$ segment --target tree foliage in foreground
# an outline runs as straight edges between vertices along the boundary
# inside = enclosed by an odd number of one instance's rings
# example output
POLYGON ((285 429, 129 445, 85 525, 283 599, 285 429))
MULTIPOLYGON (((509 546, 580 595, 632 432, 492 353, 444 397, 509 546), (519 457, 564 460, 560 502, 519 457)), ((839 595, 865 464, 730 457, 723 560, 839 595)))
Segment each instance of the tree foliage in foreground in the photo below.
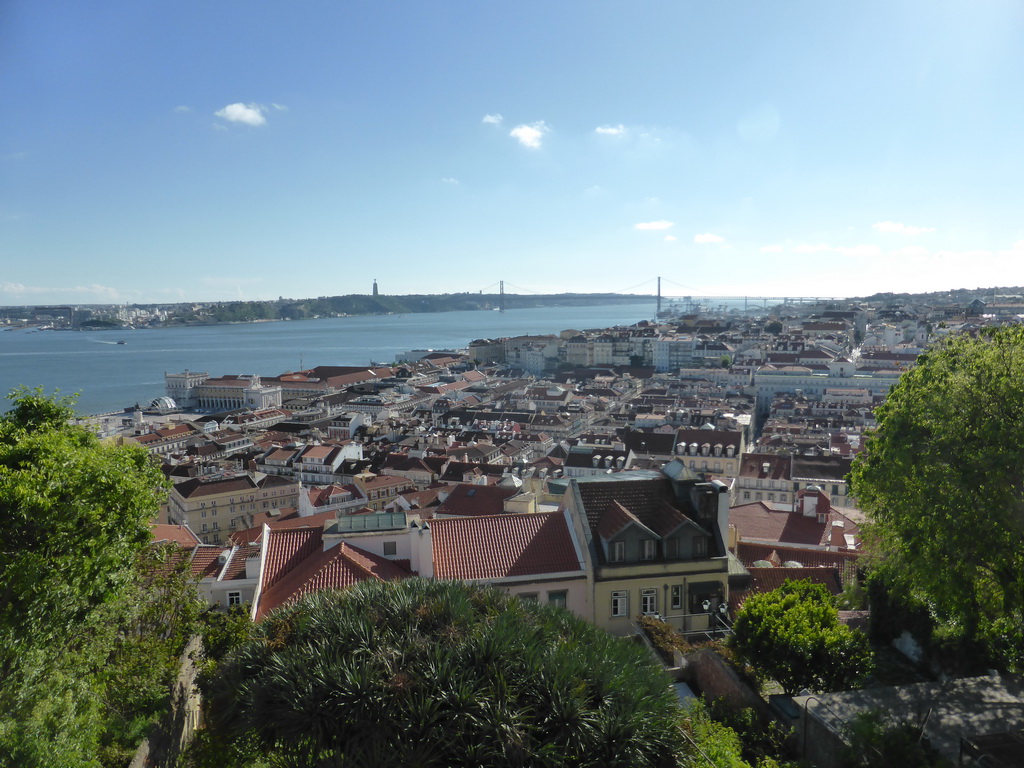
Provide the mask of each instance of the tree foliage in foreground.
POLYGON ((824 586, 807 581, 787 580, 781 587, 771 592, 751 596, 745 601, 734 622, 732 644, 740 657, 760 672, 778 682, 787 694, 794 694, 804 689, 819 692, 842 690, 866 675, 871 670, 871 653, 866 635, 841 624, 832 597, 824 586))
POLYGON ((682 756, 678 729, 679 708, 660 669, 655 668, 642 646, 613 637, 565 611, 518 600, 497 591, 448 582, 411 580, 389 583, 365 582, 350 590, 318 592, 275 612, 257 627, 253 638, 227 658, 204 684, 209 725, 215 740, 224 745, 252 744, 249 755, 236 761, 270 758, 274 765, 363 766, 396 765, 435 766, 675 766, 682 756))
POLYGON ((72 424, 72 400, 45 397, 40 391, 20 390, 12 394, 14 409, 0 417, 0 688, 0 766, 94 766, 117 763, 142 737, 149 717, 165 698, 178 651, 174 648, 196 611, 194 585, 186 572, 167 570, 157 576, 152 568, 163 554, 149 551, 149 521, 163 497, 164 478, 143 449, 102 444, 94 434, 72 424))
POLYGON ((911 600, 924 602, 945 632, 985 646, 993 659, 1014 670, 1024 670, 1024 440, 1024 327, 1005 327, 985 331, 978 337, 958 336, 920 358, 916 367, 903 375, 877 413, 879 425, 851 470, 852 491, 870 517, 869 538, 889 582, 911 600))

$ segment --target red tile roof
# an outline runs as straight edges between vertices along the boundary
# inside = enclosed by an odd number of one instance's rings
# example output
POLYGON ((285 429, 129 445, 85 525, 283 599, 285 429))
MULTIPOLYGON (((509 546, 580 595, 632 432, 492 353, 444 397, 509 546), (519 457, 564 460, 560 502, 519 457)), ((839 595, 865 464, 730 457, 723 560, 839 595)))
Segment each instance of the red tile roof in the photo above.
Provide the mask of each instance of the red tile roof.
POLYGON ((582 565, 564 514, 563 513, 516 514, 466 518, 438 519, 430 522, 435 577, 446 579, 491 579, 581 571, 582 565))
POLYGON ((172 543, 185 548, 191 549, 202 543, 192 530, 186 526, 180 525, 158 524, 151 524, 154 543, 172 543))
POLYGON ((817 516, 807 517, 799 512, 780 511, 762 501, 730 508, 729 520, 730 525, 735 527, 741 539, 775 542, 809 546, 825 546, 830 544, 829 537, 833 522, 842 522, 844 534, 859 535, 859 527, 850 519, 833 508, 829 510, 825 522, 819 522, 817 516))
POLYGON ((504 510, 504 500, 518 493, 518 489, 494 485, 456 484, 451 486, 448 496, 437 508, 433 510, 435 514, 442 515, 477 516, 502 514, 504 510))
POLYGON ((241 579, 246 577, 246 561, 251 558, 260 556, 261 547, 258 542, 241 546, 236 548, 232 553, 221 576, 221 580, 227 581, 228 580, 241 579))
POLYGON ((264 524, 268 526, 273 530, 282 530, 306 528, 322 528, 325 523, 335 519, 336 511, 325 511, 306 516, 299 516, 296 509, 284 509, 279 517, 272 517, 265 513, 260 513, 254 516, 254 527, 233 532, 229 538, 235 543, 240 545, 252 543, 259 539, 262 534, 262 528, 264 524))
POLYGON ((225 551, 223 547, 215 545, 200 545, 193 552, 190 567, 191 573, 197 578, 216 578, 223 566, 217 558, 225 551))
POLYGON ((625 528, 632 524, 647 529, 637 517, 628 510, 619 502, 613 500, 601 518, 596 531, 601 538, 607 541, 612 539, 625 528))
POLYGON ((225 493, 250 491, 258 486, 249 474, 239 476, 213 479, 192 478, 174 486, 174 491, 184 498, 194 498, 225 493))
POLYGON ((277 607, 316 590, 343 588, 368 579, 390 580, 408 577, 410 573, 391 561, 343 542, 326 550, 322 550, 322 530, 310 530, 269 532, 266 542, 267 552, 263 582, 265 586, 260 595, 256 619, 260 620, 277 607))
POLYGON ((803 566, 809 568, 829 567, 838 569, 843 572, 854 572, 860 556, 859 552, 846 550, 842 551, 789 547, 779 544, 769 544, 741 541, 736 546, 736 554, 741 563, 749 569, 756 560, 768 560, 774 552, 781 562, 798 562, 803 566))

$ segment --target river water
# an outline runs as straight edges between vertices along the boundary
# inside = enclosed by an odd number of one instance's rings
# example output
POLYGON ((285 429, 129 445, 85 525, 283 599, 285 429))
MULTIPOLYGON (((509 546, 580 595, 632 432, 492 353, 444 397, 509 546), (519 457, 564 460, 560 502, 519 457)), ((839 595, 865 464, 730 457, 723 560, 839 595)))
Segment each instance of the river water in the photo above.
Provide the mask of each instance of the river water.
POLYGON ((654 302, 606 306, 556 307, 491 311, 428 313, 385 316, 366 316, 243 324, 84 332, 21 329, 0 331, 0 412, 10 405, 4 396, 19 385, 43 387, 47 392, 78 393, 77 410, 83 414, 113 412, 138 402, 145 405, 164 393, 163 372, 205 371, 214 376, 253 373, 270 376, 319 365, 367 365, 371 362, 388 363, 409 349, 464 348, 471 339, 558 332, 567 329, 590 329, 637 322, 654 316, 654 302))

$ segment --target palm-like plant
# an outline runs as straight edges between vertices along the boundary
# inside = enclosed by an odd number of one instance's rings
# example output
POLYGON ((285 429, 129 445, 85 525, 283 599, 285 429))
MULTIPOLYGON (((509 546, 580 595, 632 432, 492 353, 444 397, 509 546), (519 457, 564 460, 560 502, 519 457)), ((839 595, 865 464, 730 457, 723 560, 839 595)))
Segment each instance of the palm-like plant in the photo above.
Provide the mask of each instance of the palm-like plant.
POLYGON ((400 764, 407 766, 674 766, 679 761, 678 708, 665 680, 640 647, 613 637, 563 610, 512 599, 496 591, 450 582, 411 580, 391 583, 365 582, 350 590, 318 592, 276 612, 258 626, 253 638, 223 662, 206 682, 208 722, 217 739, 249 742, 274 765, 355 767, 400 764))

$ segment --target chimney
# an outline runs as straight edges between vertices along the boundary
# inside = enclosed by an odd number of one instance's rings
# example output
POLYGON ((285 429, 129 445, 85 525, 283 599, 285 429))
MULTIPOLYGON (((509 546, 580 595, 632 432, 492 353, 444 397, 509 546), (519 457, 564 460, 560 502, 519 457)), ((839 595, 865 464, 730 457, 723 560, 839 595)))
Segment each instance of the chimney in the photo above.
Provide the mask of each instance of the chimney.
POLYGON ((845 530, 844 522, 840 520, 834 520, 831 525, 830 540, 830 545, 834 547, 841 548, 846 547, 845 530))
POLYGON ((428 522, 424 521, 420 529, 410 528, 412 562, 410 564, 412 568, 421 578, 432 578, 434 574, 433 563, 432 536, 428 522))

